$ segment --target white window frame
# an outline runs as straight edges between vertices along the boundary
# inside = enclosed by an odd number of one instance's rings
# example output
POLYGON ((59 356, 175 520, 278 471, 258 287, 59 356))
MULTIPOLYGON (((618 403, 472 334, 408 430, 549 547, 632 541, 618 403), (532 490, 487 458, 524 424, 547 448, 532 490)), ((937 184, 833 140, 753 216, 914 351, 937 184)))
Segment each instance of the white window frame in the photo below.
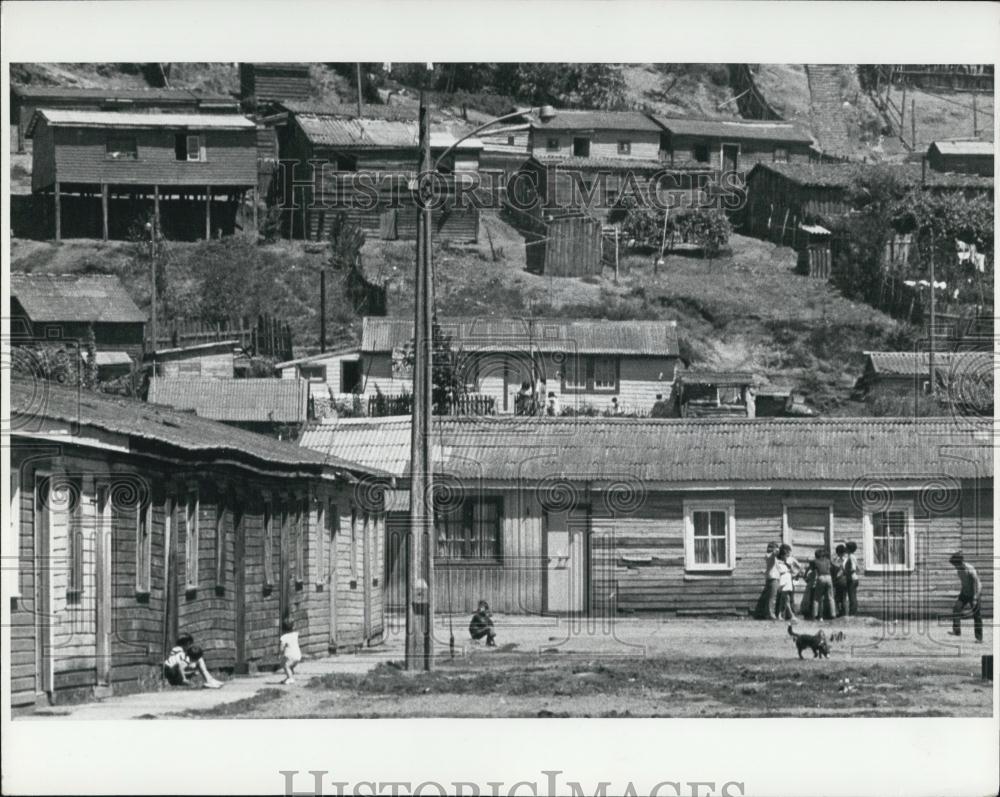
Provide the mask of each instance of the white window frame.
POLYGON ((186 160, 189 162, 200 162, 203 160, 202 155, 201 134, 186 134, 185 138, 186 152, 186 160), (196 144, 192 152, 192 140, 196 144))
POLYGON ((631 140, 622 139, 617 141, 617 153, 620 155, 628 155, 632 154, 632 144, 631 140))
POLYGON ((617 393, 619 386, 618 373, 619 375, 619 364, 617 358, 611 355, 595 355, 592 359, 592 365, 591 365, 593 376, 592 388, 594 393, 617 393), (598 383, 598 365, 602 363, 611 367, 611 384, 598 383))
POLYGON ((685 570, 691 572, 731 572, 735 569, 736 559, 735 543, 736 539, 735 501, 726 499, 710 500, 685 500, 683 504, 684 520, 684 554, 685 570), (694 533, 694 512, 726 511, 726 561, 722 563, 696 563, 695 558, 694 533))
POLYGON ((200 496, 197 489, 189 489, 185 498, 185 581, 186 591, 198 590, 199 578, 200 525, 199 521, 200 505, 200 496))
POLYGON ((914 506, 913 501, 892 501, 888 507, 875 509, 866 508, 863 515, 864 557, 866 571, 877 572, 912 572, 915 568, 915 537, 914 506), (900 511, 905 513, 905 526, 906 542, 905 546, 906 560, 902 565, 876 563, 874 559, 874 541, 872 515, 876 513, 900 511))
POLYGON ((813 500, 806 498, 788 498, 783 501, 782 522, 782 542, 791 546, 792 542, 791 537, 792 530, 788 518, 788 509, 822 509, 828 511, 828 538, 823 545, 833 551, 833 542, 836 538, 834 506, 831 502, 822 500, 813 500))

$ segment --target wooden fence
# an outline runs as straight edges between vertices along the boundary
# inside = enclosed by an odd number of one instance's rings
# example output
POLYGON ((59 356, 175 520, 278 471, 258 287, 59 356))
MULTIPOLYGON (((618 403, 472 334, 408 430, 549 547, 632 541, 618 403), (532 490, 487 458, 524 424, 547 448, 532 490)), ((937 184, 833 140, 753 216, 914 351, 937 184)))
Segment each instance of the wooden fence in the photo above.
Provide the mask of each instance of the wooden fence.
POLYGON ((292 360, 292 334, 289 324, 268 314, 261 314, 255 321, 245 317, 241 319, 228 319, 214 324, 195 320, 179 319, 165 323, 166 334, 157 334, 156 349, 184 347, 227 340, 235 340, 239 346, 255 356, 273 357, 280 360, 292 360))
MULTIPOLYGON (((496 415, 496 402, 494 397, 480 394, 468 394, 457 399, 446 403, 445 407, 435 406, 435 414, 440 415, 462 416, 477 415, 496 415)), ((387 396, 379 394, 369 397, 368 412, 368 417, 380 417, 400 415, 409 415, 412 411, 412 395, 387 396)))

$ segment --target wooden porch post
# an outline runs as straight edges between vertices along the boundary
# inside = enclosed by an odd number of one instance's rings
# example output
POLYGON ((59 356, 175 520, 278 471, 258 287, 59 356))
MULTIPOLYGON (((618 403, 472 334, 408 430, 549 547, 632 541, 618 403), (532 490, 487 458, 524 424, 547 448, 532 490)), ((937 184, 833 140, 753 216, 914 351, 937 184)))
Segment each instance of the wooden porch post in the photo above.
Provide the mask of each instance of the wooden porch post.
POLYGON ((54 185, 55 225, 55 238, 56 242, 61 242, 61 199, 60 182, 56 181, 54 185))
POLYGON ((211 237, 211 186, 206 186, 206 192, 205 221, 206 225, 205 232, 205 239, 210 241, 211 237))
POLYGON ((102 218, 102 238, 105 243, 109 238, 109 185, 103 182, 101 186, 102 218))
POLYGON ((159 189, 158 185, 153 185, 154 199, 154 224, 156 235, 161 235, 160 203, 159 189))
POLYGON ((252 191, 252 214, 254 233, 256 235, 259 228, 258 225, 258 203, 259 195, 258 188, 255 186, 252 191))

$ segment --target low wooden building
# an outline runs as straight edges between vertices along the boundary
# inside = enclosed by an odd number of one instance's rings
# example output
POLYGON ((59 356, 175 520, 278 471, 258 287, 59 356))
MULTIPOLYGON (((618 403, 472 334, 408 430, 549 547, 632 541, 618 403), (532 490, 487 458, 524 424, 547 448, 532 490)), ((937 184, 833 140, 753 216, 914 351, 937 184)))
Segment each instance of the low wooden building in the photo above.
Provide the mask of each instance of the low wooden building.
POLYGON ((203 230, 205 239, 233 231, 247 192, 257 191, 257 148, 255 123, 239 114, 215 114, 137 113, 39 109, 34 115, 26 133, 33 139, 32 191, 51 198, 51 231, 57 241, 64 237, 125 237, 142 232, 143 223, 154 220, 165 237, 191 237, 191 231, 203 230))
POLYGON ((192 378, 233 379, 236 375, 236 358, 240 348, 237 340, 223 340, 184 346, 159 349, 146 355, 145 362, 152 368, 152 377, 167 378, 192 378))
POLYGON ((180 376, 172 378, 156 377, 149 381, 148 402, 175 408, 230 425, 286 439, 294 439, 297 432, 309 418, 309 390, 307 381, 264 378, 221 379, 209 376, 193 377, 180 376))
POLYGON ((533 155, 508 183, 504 208, 511 224, 530 233, 538 223, 547 224, 560 217, 586 215, 605 222, 611 221, 622 205, 632 202, 641 207, 679 209, 719 206, 719 197, 712 184, 714 175, 710 169, 701 167, 672 167, 658 160, 550 155, 533 155))
MULTIPOLYGON (((285 235, 317 241, 328 237, 339 214, 346 214, 348 220, 368 234, 386 240, 415 240, 418 214, 414 198, 414 184, 419 164, 417 121, 402 117, 391 107, 377 116, 359 118, 338 107, 326 108, 308 104, 285 102, 286 120, 278 126, 278 141, 282 170, 280 195, 277 200, 284 222, 285 235)), ((462 142, 437 169, 440 179, 434 189, 443 197, 433 211, 435 240, 474 242, 478 239, 479 211, 471 195, 477 187, 481 141, 471 138, 462 142)), ((451 133, 437 128, 431 132, 432 156, 437 157, 458 140, 451 133)))
POLYGON ((799 224, 825 224, 835 221, 852 209, 849 192, 856 181, 879 170, 897 179, 901 184, 935 193, 956 193, 993 198, 994 178, 968 174, 944 173, 924 168, 917 164, 802 163, 759 163, 748 174, 746 184, 746 206, 738 215, 745 233, 798 247, 800 238, 798 231, 799 224))
POLYGON ((792 123, 780 121, 720 120, 666 117, 658 115, 653 117, 661 129, 658 158, 672 166, 695 165, 742 175, 758 163, 796 163, 807 162, 817 157, 812 137, 792 123))
POLYGON ((244 110, 251 112, 262 112, 286 100, 308 100, 312 93, 312 84, 309 63, 278 62, 239 63, 240 97, 244 110))
MULTIPOLYGON (((963 415, 992 415, 993 403, 995 360, 993 353, 988 351, 937 351, 934 355, 934 374, 937 397, 963 415)), ((864 370, 856 385, 857 392, 866 395, 878 391, 888 391, 902 396, 915 398, 930 392, 931 372, 930 352, 922 351, 884 352, 866 351, 864 370)))
MULTIPOLYGON (((439 320, 440 332, 450 340, 460 378, 468 385, 469 392, 494 398, 496 413, 511 414, 517 410, 517 395, 526 380, 546 399, 549 392, 555 393, 562 410, 609 409, 613 397, 627 410, 648 411, 659 393, 669 400, 676 371, 680 362, 676 321, 618 321, 523 318, 443 318, 439 320)), ((404 354, 412 344, 412 320, 380 317, 364 317, 361 346, 361 392, 365 397, 379 392, 388 396, 412 392, 412 378, 404 354)))
POLYGON ((754 393, 756 382, 753 372, 690 370, 685 370, 678 375, 674 392, 679 417, 734 417, 751 418, 756 417, 755 397, 754 393))
POLYGON ((994 177, 994 142, 973 140, 971 141, 938 141, 931 144, 927 152, 927 161, 932 169, 939 172, 951 172, 973 174, 988 177, 994 177))
POLYGON ((114 352, 125 353, 134 361, 141 361, 144 344, 144 331, 147 315, 137 307, 117 276, 109 274, 52 274, 13 272, 10 276, 11 316, 19 337, 26 342, 72 342, 84 349, 92 333, 97 354, 114 352))
MULTIPOLYGON (((885 618, 921 617, 927 634, 946 640, 936 618, 948 618, 959 585, 948 555, 960 549, 982 577, 984 614, 992 615, 994 589, 993 438, 990 420, 867 418, 819 419, 595 419, 439 418, 434 421, 432 453, 439 498, 436 507, 433 598, 436 611, 466 613, 484 598, 494 611, 527 614, 573 614, 746 615, 762 588, 765 550, 768 541, 785 540, 803 563, 816 547, 855 541, 861 566, 860 612, 885 618)), ((396 476, 402 495, 388 506, 405 507, 410 451, 409 418, 348 419, 308 429, 300 443, 319 452, 378 464, 396 476)), ((386 606, 401 607, 408 515, 388 512, 386 606)))
POLYGON ((191 632, 212 670, 242 672, 277 667, 281 620, 294 619, 304 654, 312 656, 378 643, 383 633, 382 584, 384 525, 382 507, 360 502, 357 482, 379 472, 185 413, 42 382, 13 380, 11 386, 11 504, 5 517, 16 538, 14 558, 4 574, 5 594, 10 586, 10 696, 14 709, 159 687, 162 682, 161 663, 180 632, 191 632))
POLYGON ((60 87, 22 85, 12 85, 10 91, 10 123, 17 126, 17 143, 19 152, 23 152, 25 136, 35 111, 41 108, 57 110, 76 110, 198 114, 203 113, 235 113, 239 111, 239 102, 235 97, 223 94, 209 93, 186 89, 163 88, 127 89, 60 87))

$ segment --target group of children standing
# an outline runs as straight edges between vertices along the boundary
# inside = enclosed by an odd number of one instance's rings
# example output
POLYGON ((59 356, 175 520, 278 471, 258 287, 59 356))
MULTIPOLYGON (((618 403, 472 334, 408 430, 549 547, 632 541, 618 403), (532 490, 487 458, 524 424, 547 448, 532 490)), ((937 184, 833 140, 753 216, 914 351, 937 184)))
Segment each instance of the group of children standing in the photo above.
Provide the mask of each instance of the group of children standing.
POLYGON ((792 554, 791 545, 771 541, 767 547, 765 561, 765 584, 753 614, 761 619, 794 621, 796 612, 794 602, 794 580, 801 579, 807 583, 801 604, 802 616, 820 621, 858 614, 857 591, 860 578, 856 556, 857 545, 853 542, 837 545, 833 558, 827 548, 817 549, 813 560, 804 568, 792 554))

